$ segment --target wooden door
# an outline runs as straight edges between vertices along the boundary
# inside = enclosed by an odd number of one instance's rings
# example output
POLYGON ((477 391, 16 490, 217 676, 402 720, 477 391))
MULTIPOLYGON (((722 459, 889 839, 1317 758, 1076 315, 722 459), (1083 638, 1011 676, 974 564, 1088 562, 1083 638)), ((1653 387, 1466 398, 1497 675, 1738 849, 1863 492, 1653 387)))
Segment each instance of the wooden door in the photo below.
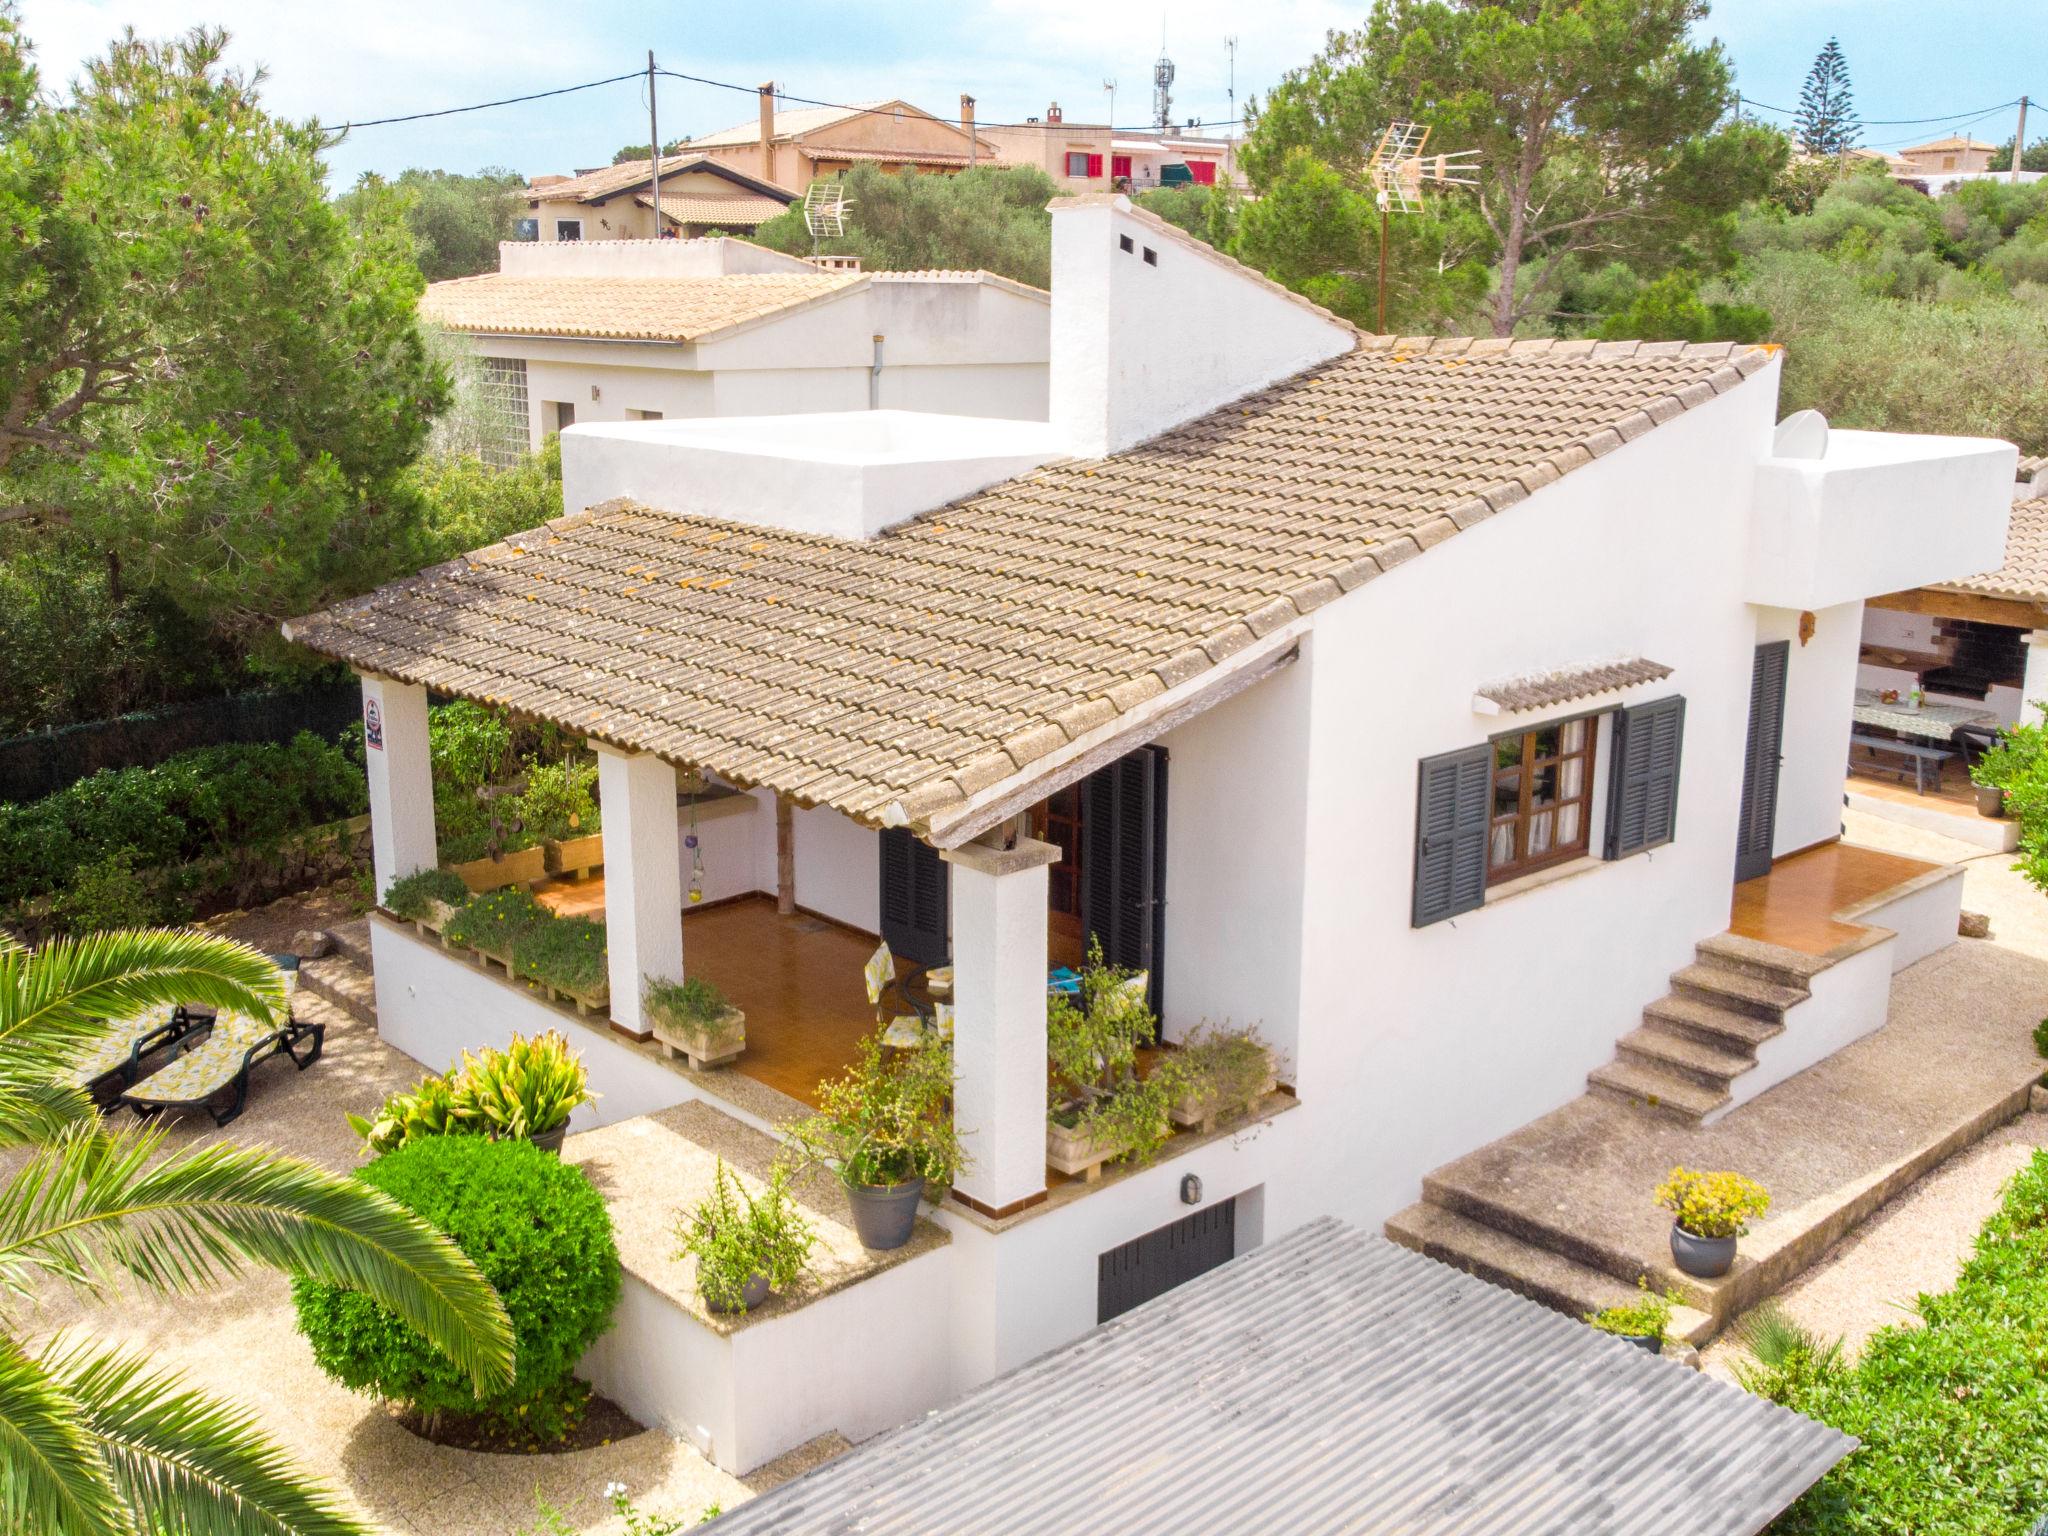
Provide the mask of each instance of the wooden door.
POLYGON ((1758 646, 1754 654, 1749 717, 1739 818, 1735 877, 1738 882, 1766 874, 1771 869, 1789 656, 1789 641, 1779 641, 1758 646))

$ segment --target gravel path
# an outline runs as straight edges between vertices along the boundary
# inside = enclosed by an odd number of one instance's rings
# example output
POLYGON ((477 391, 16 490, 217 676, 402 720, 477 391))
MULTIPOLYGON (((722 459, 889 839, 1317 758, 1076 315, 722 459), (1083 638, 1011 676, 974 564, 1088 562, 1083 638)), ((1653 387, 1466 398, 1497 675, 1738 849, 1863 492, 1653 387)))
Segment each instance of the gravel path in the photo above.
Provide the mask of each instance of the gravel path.
MULTIPOLYGON (((2048 1115, 2027 1114, 1940 1166, 1831 1249, 1825 1258, 1777 1296, 1788 1316, 1826 1337, 1843 1336, 1853 1353, 1877 1327, 1914 1321, 1913 1304, 1917 1296, 1950 1288, 1980 1226, 1996 1208, 2003 1185, 2038 1147, 2048 1146, 2048 1115)), ((2048 960, 2048 898, 2011 869, 2011 857, 1851 811, 1845 814, 1846 834, 1852 842, 1914 857, 1965 863, 1964 908, 1991 916, 1993 943, 2048 960)), ((1704 1368, 1722 1375, 1744 1353, 1730 1332, 1703 1352, 1704 1368)))

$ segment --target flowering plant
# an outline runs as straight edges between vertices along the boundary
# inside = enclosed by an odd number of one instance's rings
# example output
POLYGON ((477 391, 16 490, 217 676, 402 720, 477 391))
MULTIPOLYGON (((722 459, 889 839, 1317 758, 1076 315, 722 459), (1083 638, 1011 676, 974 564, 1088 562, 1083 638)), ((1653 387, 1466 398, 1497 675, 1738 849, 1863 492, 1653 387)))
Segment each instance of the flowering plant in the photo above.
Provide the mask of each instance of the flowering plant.
POLYGON ((1769 1209, 1770 1197, 1765 1187, 1732 1171, 1701 1172, 1675 1166, 1656 1192, 1657 1203, 1674 1214, 1678 1226, 1698 1238, 1739 1237, 1747 1233, 1749 1219, 1763 1215, 1769 1209))

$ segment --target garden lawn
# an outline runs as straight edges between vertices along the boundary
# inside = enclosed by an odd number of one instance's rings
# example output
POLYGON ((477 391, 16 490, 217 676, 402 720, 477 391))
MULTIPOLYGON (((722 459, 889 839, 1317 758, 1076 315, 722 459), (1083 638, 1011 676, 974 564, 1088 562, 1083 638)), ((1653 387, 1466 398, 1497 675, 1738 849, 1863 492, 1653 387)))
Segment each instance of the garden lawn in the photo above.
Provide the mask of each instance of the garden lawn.
POLYGON ((1853 1367, 1815 1379, 1810 1371, 1780 1370, 1757 1384, 1768 1396, 1861 1439, 1862 1448, 1839 1465, 1772 1528, 1776 1536, 1860 1536, 1865 1533, 1912 1533, 1917 1536, 2013 1536, 2048 1512, 2048 1150, 2042 1150, 2014 1177, 1950 1292, 1919 1298, 1920 1325, 1890 1326, 1872 1335, 1853 1367))

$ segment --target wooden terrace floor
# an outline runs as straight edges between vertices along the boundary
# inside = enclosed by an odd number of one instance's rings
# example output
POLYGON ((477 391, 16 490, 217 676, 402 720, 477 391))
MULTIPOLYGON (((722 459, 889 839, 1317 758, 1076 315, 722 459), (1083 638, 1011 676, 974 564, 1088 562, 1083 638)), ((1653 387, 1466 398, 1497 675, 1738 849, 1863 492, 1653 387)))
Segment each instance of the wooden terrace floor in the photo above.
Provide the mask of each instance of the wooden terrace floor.
POLYGON ((1766 875, 1735 884, 1730 921, 1731 933, 1821 956, 1861 939, 1868 930, 1856 924, 1840 922, 1834 914, 1940 866, 1839 841, 1780 858, 1766 875))

